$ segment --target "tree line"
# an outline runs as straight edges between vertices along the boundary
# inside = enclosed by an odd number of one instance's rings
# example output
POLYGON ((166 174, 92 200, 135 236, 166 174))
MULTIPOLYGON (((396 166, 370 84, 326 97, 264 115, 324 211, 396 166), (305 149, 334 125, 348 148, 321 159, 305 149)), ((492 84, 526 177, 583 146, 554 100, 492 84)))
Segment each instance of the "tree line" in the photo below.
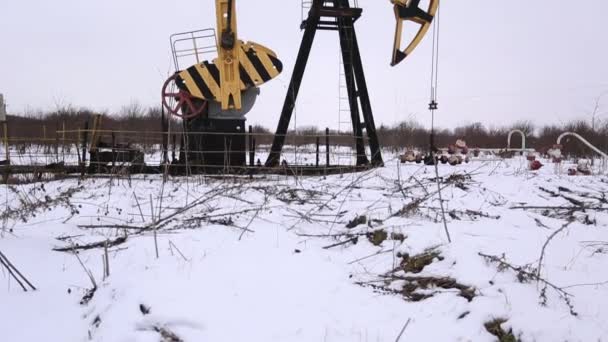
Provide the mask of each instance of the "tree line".
MULTIPOLYGON (((110 131, 132 131, 141 132, 142 136, 147 132, 160 132, 161 126, 162 109, 155 107, 147 108, 135 103, 124 107, 116 113, 101 113, 85 108, 76 108, 67 106, 48 112, 39 112, 8 116, 9 124, 9 136, 14 141, 21 139, 32 141, 45 137, 50 140, 57 137, 56 132, 64 130, 73 131, 84 128, 85 122, 90 122, 95 114, 104 114, 103 129, 110 131)), ((460 139, 465 140, 470 148, 507 148, 507 135, 513 128, 527 133, 527 147, 543 150, 552 147, 556 142, 559 135, 565 132, 574 132, 579 134, 601 150, 608 151, 608 121, 599 121, 594 117, 592 122, 585 120, 575 120, 562 124, 535 125, 532 121, 521 121, 505 127, 489 127, 481 123, 473 123, 450 128, 441 128, 434 130, 435 146, 446 147, 460 139)), ((382 146, 399 150, 410 148, 425 151, 429 149, 431 131, 415 120, 406 120, 394 125, 381 125, 376 129, 382 146)), ((318 136, 322 145, 325 143, 326 129, 317 127, 309 126, 288 133, 287 143, 296 145, 315 144, 318 136)), ((589 156, 593 153, 581 143, 566 138, 563 142, 565 152, 572 155, 589 156)), ((350 133, 331 130, 329 134, 330 143, 348 146, 355 144, 350 133)), ((271 143, 273 130, 257 125, 253 128, 258 145, 271 143)), ((172 119, 172 132, 181 132, 180 120, 172 119)), ((520 147, 521 141, 518 135, 513 135, 512 147, 520 147)))

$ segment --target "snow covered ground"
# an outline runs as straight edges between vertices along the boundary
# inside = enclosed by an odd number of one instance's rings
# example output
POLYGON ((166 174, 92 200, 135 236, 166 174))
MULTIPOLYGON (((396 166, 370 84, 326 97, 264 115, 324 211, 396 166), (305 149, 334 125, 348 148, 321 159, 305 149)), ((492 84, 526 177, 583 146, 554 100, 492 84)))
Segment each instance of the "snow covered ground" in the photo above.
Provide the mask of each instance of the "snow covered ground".
POLYGON ((3 207, 0 250, 38 290, 25 292, 0 264, 0 335, 4 341, 399 341, 497 341, 502 334, 504 341, 608 341, 608 176, 569 177, 549 165, 537 172, 527 171, 523 158, 496 162, 475 162, 455 167, 439 165, 440 183, 451 244, 444 228, 433 167, 399 163, 389 157, 384 168, 340 176, 304 178, 267 177, 218 179, 209 177, 171 178, 163 187, 161 177, 67 180, 0 188, 0 203, 3 207), (108 241, 108 276, 104 276, 104 242, 108 241), (79 253, 52 249, 76 247, 79 253), (84 248, 100 241, 100 247, 84 248))

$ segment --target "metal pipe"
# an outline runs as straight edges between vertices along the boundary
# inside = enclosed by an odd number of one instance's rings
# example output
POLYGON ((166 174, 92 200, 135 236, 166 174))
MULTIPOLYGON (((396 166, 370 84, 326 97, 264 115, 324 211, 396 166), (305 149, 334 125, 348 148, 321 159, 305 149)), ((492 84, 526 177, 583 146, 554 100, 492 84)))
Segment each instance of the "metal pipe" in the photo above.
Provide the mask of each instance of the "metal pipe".
POLYGON ((586 145, 593 150, 602 156, 603 158, 608 159, 608 155, 600 150, 585 139, 580 135, 576 133, 572 132, 566 132, 564 133, 558 137, 557 142, 558 145, 561 145, 561 141, 564 137, 569 136, 573 136, 577 138, 586 145))
MULTIPOLYGON (((478 150, 481 152, 491 152, 495 153, 502 152, 509 152, 513 151, 514 152, 518 151, 521 152, 527 152, 532 153, 536 152, 536 150, 532 148, 521 149, 517 148, 474 148, 469 150, 478 150)), ((449 148, 437 148, 437 151, 442 152, 448 152, 449 148)))
POLYGON ((512 136, 514 133, 518 133, 521 135, 522 139, 522 146, 521 150, 524 151, 526 150, 526 136, 524 132, 520 130, 515 129, 515 130, 510 131, 508 135, 508 143, 507 148, 510 149, 511 149, 511 140, 512 136))

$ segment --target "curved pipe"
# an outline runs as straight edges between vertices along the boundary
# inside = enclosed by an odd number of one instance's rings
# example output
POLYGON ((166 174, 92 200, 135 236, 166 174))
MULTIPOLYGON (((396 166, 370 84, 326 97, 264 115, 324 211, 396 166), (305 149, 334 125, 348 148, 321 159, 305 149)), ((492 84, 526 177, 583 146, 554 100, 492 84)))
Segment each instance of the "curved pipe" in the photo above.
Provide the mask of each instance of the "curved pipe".
POLYGON ((508 139, 508 149, 511 149, 511 140, 512 136, 514 133, 518 133, 521 135, 522 139, 522 146, 521 150, 523 151, 526 150, 526 136, 524 132, 516 129, 509 132, 508 139))
POLYGON ((572 132, 566 132, 564 133, 558 137, 557 142, 558 145, 561 145, 561 141, 564 137, 569 136, 573 136, 577 138, 586 145, 593 150, 602 156, 603 158, 608 159, 608 155, 600 150, 594 146, 581 136, 579 134, 572 132))

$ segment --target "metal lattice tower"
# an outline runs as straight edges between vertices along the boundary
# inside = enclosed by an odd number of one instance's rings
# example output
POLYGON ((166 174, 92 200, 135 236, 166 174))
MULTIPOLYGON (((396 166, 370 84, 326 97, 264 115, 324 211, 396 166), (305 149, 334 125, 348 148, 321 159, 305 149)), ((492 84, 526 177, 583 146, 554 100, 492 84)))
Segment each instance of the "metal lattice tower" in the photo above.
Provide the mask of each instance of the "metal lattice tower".
POLYGON ((375 166, 383 166, 383 161, 379 141, 377 134, 360 51, 354 27, 354 23, 361 17, 362 9, 358 7, 351 7, 350 0, 302 0, 302 12, 309 6, 308 17, 300 24, 304 32, 292 74, 271 148, 265 164, 268 168, 278 166, 291 120, 293 116, 296 102, 315 37, 318 31, 333 31, 338 33, 344 70, 344 77, 349 98, 349 103, 353 132, 352 137, 357 153, 357 166, 370 165, 370 160, 367 156, 365 144, 369 144, 371 164, 375 166))
MULTIPOLYGON (((301 22, 304 22, 308 16, 308 14, 313 4, 313 0, 301 0, 301 22)), ((359 7, 358 2, 358 0, 351 0, 353 4, 353 7, 359 7)), ((303 25, 301 29, 304 29, 303 25)), ((330 2, 332 1, 327 1, 330 2)))

